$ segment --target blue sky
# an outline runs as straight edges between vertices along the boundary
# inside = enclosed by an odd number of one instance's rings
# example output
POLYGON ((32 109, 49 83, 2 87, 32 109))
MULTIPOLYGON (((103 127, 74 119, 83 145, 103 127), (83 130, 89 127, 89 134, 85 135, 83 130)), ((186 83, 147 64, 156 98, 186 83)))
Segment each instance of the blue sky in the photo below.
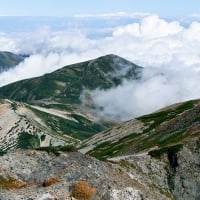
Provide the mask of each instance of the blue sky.
POLYGON ((185 17, 192 14, 196 13, 200 13, 200 1, 196 0, 164 0, 166 1, 158 0, 103 0, 99 1, 91 0, 56 0, 0 0, 0 16, 69 16, 77 14, 94 14, 114 12, 124 11, 125 12, 146 12, 155 13, 161 16, 166 17, 185 17))

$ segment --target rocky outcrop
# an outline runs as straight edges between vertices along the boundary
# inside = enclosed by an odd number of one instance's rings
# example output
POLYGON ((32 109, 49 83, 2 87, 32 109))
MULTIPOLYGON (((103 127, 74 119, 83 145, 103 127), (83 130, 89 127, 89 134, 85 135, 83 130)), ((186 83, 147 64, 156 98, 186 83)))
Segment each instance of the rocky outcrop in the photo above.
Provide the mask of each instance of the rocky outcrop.
POLYGON ((91 187, 95 188, 96 193, 95 194, 94 199, 112 200, 129 199, 135 199, 140 200, 144 199, 153 200, 161 198, 164 199, 170 199, 157 188, 155 187, 151 189, 148 184, 141 182, 134 177, 132 177, 128 174, 128 170, 116 163, 98 161, 97 159, 84 155, 78 152, 64 153, 59 156, 50 153, 34 151, 26 151, 18 150, 9 152, 7 154, 0 158, 0 163, 1 169, 4 173, 0 174, 0 199, 3 200, 13 199, 17 200, 44 199, 70 199, 71 192, 75 183, 82 180, 87 182, 91 187), (5 174, 9 174, 9 180, 4 177, 5 174), (9 184, 11 179, 12 181, 12 188, 9 184), (6 187, 3 186, 6 182, 6 187))
POLYGON ((178 153, 166 152, 158 158, 154 158, 147 154, 137 154, 125 157, 125 158, 119 161, 127 170, 130 176, 131 177, 136 180, 143 185, 145 185, 151 188, 156 188, 160 190, 164 194, 172 199, 181 200, 196 200, 200 199, 200 146, 200 142, 199 138, 194 138, 182 147, 178 153))
POLYGON ((104 162, 78 152, 62 153, 58 156, 51 153, 42 152, 33 150, 23 150, 11 151, 0 158, 0 200, 6 200, 11 199, 19 200, 23 199, 27 200, 51 199, 71 199, 71 194, 74 184, 80 181, 85 181, 90 186, 95 189, 95 194, 94 199, 111 200, 122 200, 126 199, 143 200, 170 200, 174 199, 179 200, 198 200, 200 188, 200 140, 195 138, 189 141, 177 152, 172 153, 166 152, 159 157, 155 158, 145 153, 136 154, 119 158, 104 162), (172 164, 172 160, 177 164, 172 164), (171 155, 174 159, 171 160, 171 155))
POLYGON ((174 171, 170 173, 169 182, 170 180, 169 185, 173 194, 174 194, 175 198, 176 199, 180 200, 185 199, 190 200, 196 200, 200 199, 200 140, 193 140, 182 148, 182 149, 177 155, 177 159, 178 165, 174 171))
POLYGON ((126 188, 122 190, 113 190, 110 192, 110 196, 109 199, 112 200, 126 200, 124 199, 129 200, 142 200, 143 198, 143 196, 140 191, 136 190, 135 190, 132 188, 126 188))

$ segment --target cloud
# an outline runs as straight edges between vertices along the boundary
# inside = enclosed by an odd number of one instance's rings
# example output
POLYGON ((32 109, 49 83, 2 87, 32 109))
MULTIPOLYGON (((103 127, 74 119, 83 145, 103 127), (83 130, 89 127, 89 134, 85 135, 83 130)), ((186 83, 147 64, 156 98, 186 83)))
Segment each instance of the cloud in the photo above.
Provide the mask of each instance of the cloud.
POLYGON ((174 21, 169 23, 164 20, 160 19, 158 16, 154 15, 146 17, 145 17, 140 24, 138 23, 136 23, 130 24, 126 26, 118 27, 113 33, 114 36, 120 36, 124 34, 129 34, 134 37, 153 38, 165 37, 165 36, 178 34, 179 32, 183 30, 183 27, 180 26, 179 22, 174 21))
POLYGON ((158 74, 157 72, 150 70, 145 70, 143 76, 142 80, 132 81, 124 81, 124 83, 118 87, 107 90, 99 90, 91 91, 90 94, 94 102, 96 107, 99 108, 99 112, 98 116, 108 116, 118 120, 126 120, 145 114, 149 113, 170 104, 187 100, 195 98, 199 98, 199 94, 200 90, 199 81, 200 72, 196 73, 192 72, 188 74, 187 70, 186 72, 181 74, 180 75, 181 71, 177 72, 180 74, 175 74, 171 71, 169 71, 164 74, 158 74))
POLYGON ((120 11, 122 12, 109 13, 97 14, 81 14, 73 16, 76 18, 138 18, 145 17, 151 15, 150 13, 138 12, 130 13, 124 12, 120 11))
POLYGON ((79 58, 78 54, 73 53, 69 54, 49 53, 47 55, 37 54, 31 55, 31 56, 27 58, 17 66, 14 68, 0 74, 0 84, 1 86, 6 85, 13 82, 24 79, 40 76, 46 73, 49 73, 58 69, 66 65, 73 63, 80 62, 91 59, 92 54, 82 53, 79 58))
POLYGON ((15 51, 16 49, 15 45, 15 41, 11 38, 9 37, 4 33, 0 33, 0 41, 1 51, 9 51, 7 50, 11 51, 15 51))
POLYGON ((108 90, 99 90, 91 91, 92 97, 97 107, 104 107, 103 115, 109 115, 122 120, 131 118, 154 110, 173 103, 199 97, 200 91, 199 80, 200 82, 200 44, 199 40, 200 28, 200 23, 194 20, 187 27, 178 21, 170 21, 162 19, 158 16, 149 14, 145 15, 137 15, 137 21, 132 14, 122 13, 111 14, 102 15, 104 24, 91 22, 93 27, 88 28, 91 21, 86 19, 82 20, 79 19, 73 29, 69 29, 63 24, 63 30, 59 29, 58 31, 52 30, 50 26, 44 26, 40 27, 33 32, 29 32, 17 33, 17 35, 5 33, 0 33, 0 43, 1 49, 19 53, 27 53, 32 55, 14 69, 0 75, 0 86, 17 80, 41 75, 52 71, 66 65, 91 59, 107 54, 116 54, 146 68, 141 81, 124 81, 122 85, 116 88, 108 90), (120 20, 113 24, 113 20, 109 19, 115 16, 123 18, 129 17, 129 20, 120 20), (101 33, 105 30, 104 34, 97 37, 90 37, 93 33, 97 34, 101 33), (84 27, 87 26, 87 31, 84 27))

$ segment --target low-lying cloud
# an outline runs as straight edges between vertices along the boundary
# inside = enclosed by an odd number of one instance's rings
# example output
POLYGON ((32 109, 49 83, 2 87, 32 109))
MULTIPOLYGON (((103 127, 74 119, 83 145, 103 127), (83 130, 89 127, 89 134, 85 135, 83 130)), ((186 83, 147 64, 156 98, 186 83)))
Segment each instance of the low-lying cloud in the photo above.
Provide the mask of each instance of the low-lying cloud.
POLYGON ((164 74, 159 73, 145 69, 143 76, 141 80, 129 81, 124 81, 122 85, 108 90, 102 90, 98 89, 90 92, 90 94, 94 102, 96 107, 99 108, 100 117, 107 116, 111 117, 118 120, 126 120, 145 114, 149 113, 158 109, 174 103, 183 101, 191 99, 199 98, 200 91, 200 87, 199 82, 200 72, 190 71, 192 72, 184 71, 186 72, 177 71, 175 74, 173 71, 169 71, 164 74))
MULTIPOLYGON (((62 30, 56 31, 47 26, 40 27, 34 32, 28 32, 18 33, 14 38, 13 34, 4 33, 0 33, 0 42, 1 50, 25 54, 30 54, 30 58, 27 58, 14 69, 0 74, 0 86, 4 85, 14 81, 44 74, 50 72, 68 64, 79 62, 107 54, 116 54, 127 59, 141 66, 145 67, 145 71, 141 80, 137 81, 124 81, 122 85, 116 88, 104 91, 100 90, 90 91, 96 106, 105 107, 101 114, 109 115, 122 120, 131 118, 154 110, 172 103, 200 97, 200 88, 199 84, 200 78, 200 23, 196 20, 186 26, 177 20, 169 21, 162 19, 155 15, 141 15, 137 20, 132 17, 126 23, 123 21, 122 25, 118 24, 114 27, 109 17, 102 16, 106 23, 106 27, 96 27, 99 25, 95 25, 95 30, 83 28, 87 20, 72 30, 66 29, 64 25, 62 30), (91 37, 93 30, 99 37, 91 37), (98 34, 98 31, 105 34, 98 34)), ((123 16, 129 16, 123 13, 118 15, 118 17, 123 16)))

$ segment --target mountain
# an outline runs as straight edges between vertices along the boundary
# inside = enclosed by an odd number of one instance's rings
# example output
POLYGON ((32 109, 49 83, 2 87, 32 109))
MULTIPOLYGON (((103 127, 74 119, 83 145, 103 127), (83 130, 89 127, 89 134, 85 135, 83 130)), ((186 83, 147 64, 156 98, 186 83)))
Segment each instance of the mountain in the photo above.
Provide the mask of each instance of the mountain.
POLYGON ((83 145, 87 146, 87 150, 83 152, 88 151, 88 154, 96 157, 103 160, 114 157, 120 156, 124 156, 133 154, 141 152, 147 152, 153 155, 157 153, 159 157, 159 154, 169 146, 182 145, 187 142, 187 141, 196 137, 199 138, 200 120, 200 100, 192 100, 186 102, 175 104, 173 105, 153 113, 139 117, 135 119, 123 122, 112 128, 106 130, 84 141, 83 145))
POLYGON ((82 94, 86 90, 92 90, 98 88, 110 88, 115 87, 121 83, 125 79, 139 79, 142 68, 124 59, 114 55, 107 55, 93 60, 64 67, 52 73, 40 77, 19 81, 0 88, 0 95, 2 99, 0 106, 0 116, 2 120, 0 122, 0 148, 2 153, 11 148, 23 147, 27 148, 33 146, 37 146, 62 145, 70 143, 76 143, 93 135, 111 126, 115 123, 110 119, 104 119, 97 122, 95 115, 95 108, 90 100, 87 105, 83 105, 80 99, 82 94), (34 144, 28 142, 24 143, 22 142, 26 140, 27 141, 35 140, 34 144))
POLYGON ((0 199, 4 200, 11 199, 28 199, 41 200, 56 199, 60 200, 65 199, 75 199, 130 200, 188 200, 199 199, 200 183, 200 139, 199 135, 200 125, 200 100, 193 100, 173 105, 153 113, 140 117, 136 119, 121 123, 116 126, 106 130, 82 142, 82 146, 77 153, 77 149, 71 146, 41 147, 34 150, 15 150, 9 151, 0 158, 0 199), (96 160, 94 156, 105 161, 96 160), (86 151, 88 155, 81 154, 86 151))
POLYGON ((15 54, 10 52, 0 51, 0 73, 4 71, 7 71, 8 69, 12 68, 17 65, 24 60, 25 57, 24 56, 15 54))
POLYGON ((126 168, 131 177, 147 187, 156 188, 158 189, 170 199, 184 200, 189 199, 199 199, 200 197, 199 191, 200 191, 200 151, 200 100, 192 100, 185 102, 176 104, 162 109, 156 112, 146 115, 121 123, 116 126, 106 130, 84 141, 80 151, 101 160, 114 162, 119 164, 126 168))
POLYGON ((130 177, 120 165, 116 164, 102 162, 96 159, 84 155, 78 152, 65 152, 57 156, 53 154, 40 151, 22 151, 18 150, 16 151, 12 151, 0 158, 1 171, 0 174, 0 200, 16 199, 19 200, 23 199, 42 200, 89 200, 93 199, 110 200, 154 200, 158 199, 169 200, 166 195, 159 192, 159 189, 152 189, 144 186, 130 177))
POLYGON ((4 200, 11 199, 35 199, 39 200, 56 199, 74 199, 133 200, 187 200, 200 199, 200 99, 192 100, 175 104, 146 115, 121 123, 115 123, 109 119, 95 120, 95 107, 88 91, 98 88, 106 89, 116 87, 125 79, 137 79, 141 77, 142 68, 114 55, 108 55, 94 60, 68 66, 49 74, 36 78, 20 81, 0 88, 0 155, 0 199, 4 200), (87 103, 83 104, 81 99, 85 92, 87 103))
POLYGON ((80 96, 83 91, 87 89, 92 90, 99 88, 106 89, 114 87, 122 83, 123 79, 136 79, 140 77, 141 72, 142 68, 120 57, 113 55, 108 55, 96 59, 64 67, 54 72, 40 77, 19 81, 13 84, 8 85, 0 88, 0 94, 8 98, 19 101, 36 104, 37 102, 46 101, 55 101, 61 103, 80 104, 80 96))

